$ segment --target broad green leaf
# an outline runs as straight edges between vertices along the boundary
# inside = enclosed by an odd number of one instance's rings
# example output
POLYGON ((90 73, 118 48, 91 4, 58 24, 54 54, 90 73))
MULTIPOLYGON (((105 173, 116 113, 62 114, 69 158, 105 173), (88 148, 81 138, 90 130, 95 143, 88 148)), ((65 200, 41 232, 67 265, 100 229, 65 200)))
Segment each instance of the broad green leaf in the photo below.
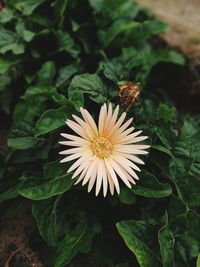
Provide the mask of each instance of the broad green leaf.
POLYGON ((137 260, 141 267, 157 267, 161 265, 161 263, 158 254, 157 256, 156 241, 156 235, 155 230, 152 226, 141 221, 128 220, 126 221, 118 222, 117 225, 117 229, 127 246, 135 255, 137 259, 137 260))
POLYGON ((157 110, 157 115, 158 119, 161 119, 165 121, 166 122, 175 122, 176 114, 176 109, 173 107, 168 107, 168 106, 164 104, 160 104, 157 110))
POLYGON ((43 139, 39 139, 32 137, 18 137, 16 138, 8 138, 8 146, 16 149, 23 149, 36 148, 36 147, 38 148, 43 145, 45 140, 43 139))
POLYGON ((47 199, 53 196, 62 194, 70 189, 73 183, 71 179, 71 174, 66 174, 56 177, 52 179, 40 179, 34 178, 33 180, 29 179, 23 184, 19 187, 18 193, 26 198, 34 200, 40 200, 47 199))
POLYGON ((69 86, 68 91, 69 97, 74 104, 77 110, 79 111, 80 107, 82 107, 84 103, 83 102, 83 95, 84 93, 89 94, 90 98, 94 100, 94 101, 98 103, 102 103, 106 100, 105 95, 106 97, 106 90, 105 85, 101 79, 97 74, 84 74, 80 75, 76 75, 72 80, 69 86))
POLYGON ((157 34, 161 32, 163 32, 167 25, 159 21, 153 20, 155 21, 146 21, 142 23, 137 22, 135 21, 131 21, 120 19, 115 21, 114 21, 112 25, 104 30, 99 31, 98 34, 99 39, 103 46, 106 47, 110 45, 115 39, 119 34, 126 34, 126 36, 128 40, 129 36, 134 36, 137 40, 149 38, 152 35, 157 34))
POLYGON ((136 202, 136 198, 135 194, 129 189, 127 188, 122 188, 119 195, 119 200, 120 198, 121 203, 126 204, 128 205, 133 204, 136 202))
POLYGON ((13 32, 8 30, 0 29, 0 52, 1 54, 5 54, 6 52, 11 51, 16 55, 21 54, 24 52, 24 47, 23 43, 22 43, 17 35, 13 32))
POLYGON ((14 18, 13 12, 14 11, 8 8, 5 7, 1 10, 0 15, 0 23, 6 23, 10 21, 14 18))
POLYGON ((63 67, 59 70, 58 78, 57 76, 56 83, 56 87, 61 87, 62 85, 62 87, 66 85, 69 80, 73 75, 77 73, 77 67, 74 65, 71 65, 63 67))
POLYGON ((56 73, 56 69, 55 64, 53 61, 49 61, 45 63, 44 63, 41 68, 37 73, 36 76, 36 80, 37 84, 46 84, 51 85, 53 81, 53 79, 56 73))
POLYGON ((87 218, 80 218, 80 221, 76 227, 68 233, 66 235, 64 239, 60 244, 57 251, 56 258, 55 267, 63 267, 71 261, 71 260, 78 252, 85 253, 89 252, 91 248, 91 244, 93 236, 100 232, 101 228, 101 225, 93 218, 85 219, 87 218))
POLYGON ((51 161, 44 164, 43 167, 44 177, 47 177, 51 179, 57 176, 60 176, 65 174, 66 172, 67 174, 67 170, 68 168, 67 163, 63 164, 60 164, 59 160, 55 160, 57 161, 51 161))
POLYGON ((160 247, 160 250, 162 258, 163 267, 173 267, 174 265, 174 244, 175 242, 174 237, 172 233, 168 227, 166 226, 165 226, 159 230, 158 235, 158 239, 160 247))
POLYGON ((64 126, 66 119, 70 118, 74 110, 73 106, 69 100, 69 104, 68 107, 62 107, 58 109, 51 109, 44 112, 38 121, 36 125, 35 132, 35 136, 37 137, 44 134, 49 133, 63 126, 64 126))
POLYGON ((34 38, 35 34, 35 33, 30 31, 25 28, 25 23, 24 23, 20 21, 21 22, 18 22, 15 28, 16 28, 16 33, 17 31, 18 36, 26 42, 29 42, 34 38))
POLYGON ((55 34, 56 39, 58 48, 58 51, 64 51, 68 53, 74 58, 76 58, 80 52, 79 47, 77 46, 72 38, 69 34, 69 33, 61 31, 57 31, 55 34))
POLYGON ((58 24, 59 28, 61 28, 62 29, 65 18, 65 12, 69 1, 67 0, 55 0, 54 3, 51 4, 52 8, 55 14, 56 20, 56 21, 58 24))
POLYGON ((186 214, 187 208, 186 204, 180 199, 174 195, 173 194, 170 198, 168 207, 167 211, 168 213, 169 221, 172 221, 178 217, 179 215, 186 214))
POLYGON ((179 264, 178 266, 189 266, 191 259, 196 258, 199 254, 199 248, 200 232, 196 229, 200 229, 200 216, 196 213, 190 210, 188 210, 188 212, 179 216, 173 221, 172 222, 170 226, 172 232, 173 232, 175 239, 175 249, 177 253, 175 255, 175 263, 179 263, 179 258, 182 263, 182 265, 179 264))
POLYGON ((133 186, 131 190, 137 195, 150 198, 160 198, 168 196, 172 194, 172 189, 170 185, 168 184, 163 184, 158 181, 155 176, 154 176, 146 171, 142 171, 141 176, 140 174, 140 179, 137 183, 137 184, 133 186))
POLYGON ((34 10, 44 2, 47 0, 29 0, 25 1, 21 0, 14 0, 12 1, 15 8, 19 10, 19 11, 23 13, 23 15, 28 16, 32 14, 34 10))
POLYGON ((170 156, 173 156, 170 150, 165 147, 161 145, 155 144, 151 144, 151 149, 155 149, 164 153, 170 156))
POLYGON ((58 208, 58 204, 60 200, 60 196, 56 197, 58 198, 55 198, 43 201, 38 201, 33 204, 32 209, 32 213, 37 223, 37 224, 40 234, 44 239, 50 246, 56 246, 58 241, 57 238, 58 231, 57 227, 57 223, 59 219, 57 208, 58 208))

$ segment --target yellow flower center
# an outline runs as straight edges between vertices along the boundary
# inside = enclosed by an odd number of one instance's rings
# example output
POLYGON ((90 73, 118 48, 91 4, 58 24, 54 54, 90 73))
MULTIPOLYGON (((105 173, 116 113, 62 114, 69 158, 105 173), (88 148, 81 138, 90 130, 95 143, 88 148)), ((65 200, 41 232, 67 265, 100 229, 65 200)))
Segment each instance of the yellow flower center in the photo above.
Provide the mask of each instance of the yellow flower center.
POLYGON ((103 137, 98 137, 95 139, 94 140, 92 144, 92 147, 93 153, 97 155, 97 156, 101 158, 105 158, 111 155, 112 151, 112 144, 110 140, 103 137))

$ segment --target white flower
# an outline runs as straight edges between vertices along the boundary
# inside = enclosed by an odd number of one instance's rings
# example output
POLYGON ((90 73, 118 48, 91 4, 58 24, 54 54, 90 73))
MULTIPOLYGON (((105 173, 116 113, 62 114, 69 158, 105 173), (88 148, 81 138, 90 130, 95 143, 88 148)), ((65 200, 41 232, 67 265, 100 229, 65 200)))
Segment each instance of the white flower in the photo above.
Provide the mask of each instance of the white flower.
POLYGON ((59 153, 62 155, 68 155, 60 161, 62 163, 75 160, 67 172, 74 172, 71 179, 78 178, 75 184, 82 182, 82 186, 88 183, 88 192, 90 192, 96 181, 96 197, 99 193, 102 186, 103 188, 103 195, 106 196, 108 189, 108 185, 113 196, 115 188, 118 194, 120 191, 119 178, 131 189, 131 184, 135 184, 135 180, 139 179, 135 171, 140 171, 140 168, 134 163, 141 164, 145 164, 137 155, 149 153, 144 149, 149 148, 149 145, 135 144, 149 138, 146 136, 139 136, 142 131, 133 132, 135 127, 128 128, 132 122, 132 118, 123 123, 126 116, 125 111, 118 120, 119 106, 117 106, 113 113, 111 104, 107 107, 105 103, 101 108, 99 117, 98 128, 92 117, 87 110, 82 108, 80 109, 83 119, 82 119, 73 114, 74 121, 67 119, 66 124, 79 136, 63 133, 60 135, 68 140, 59 143, 66 146, 72 147, 59 153))

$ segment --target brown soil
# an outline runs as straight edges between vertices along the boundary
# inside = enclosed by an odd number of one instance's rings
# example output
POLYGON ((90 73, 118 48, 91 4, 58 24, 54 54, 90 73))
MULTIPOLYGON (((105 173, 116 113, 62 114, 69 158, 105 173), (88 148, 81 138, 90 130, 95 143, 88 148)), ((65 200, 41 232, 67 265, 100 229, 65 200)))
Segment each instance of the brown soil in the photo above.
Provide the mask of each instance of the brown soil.
POLYGON ((171 0, 157 0, 159 1, 151 0, 137 0, 137 2, 148 8, 158 17, 165 22, 170 26, 168 31, 163 35, 164 39, 172 46, 180 48, 187 56, 191 58, 200 57, 200 27, 199 29, 200 22, 200 18, 199 14, 200 8, 200 0, 175 0, 177 1, 171 0))
POLYGON ((0 223, 0 266, 5 267, 12 267, 16 266, 25 267, 45 267, 41 262, 39 257, 37 253, 30 248, 29 243, 29 235, 36 227, 33 219, 31 215, 30 202, 25 201, 20 207, 17 212, 15 217, 11 219, 1 220, 0 223))

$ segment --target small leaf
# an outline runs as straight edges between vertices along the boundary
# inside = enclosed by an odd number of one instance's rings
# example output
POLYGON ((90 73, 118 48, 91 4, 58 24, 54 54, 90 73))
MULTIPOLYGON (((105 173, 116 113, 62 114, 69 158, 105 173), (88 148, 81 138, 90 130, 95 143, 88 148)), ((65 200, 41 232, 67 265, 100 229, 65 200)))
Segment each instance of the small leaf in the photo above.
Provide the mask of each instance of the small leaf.
POLYGON ((163 267, 173 267, 174 265, 174 244, 175 242, 174 237, 172 233, 168 227, 166 226, 165 226, 159 230, 158 235, 158 239, 160 247, 161 255, 162 257, 163 267))
POLYGON ((137 195, 150 198, 160 198, 168 196, 172 194, 172 189, 170 185, 168 184, 162 184, 151 174, 146 171, 142 171, 141 176, 140 174, 140 179, 137 183, 137 185, 133 186, 131 190, 137 195))
POLYGON ((85 93, 89 94, 91 99, 92 99, 98 103, 102 103, 106 101, 105 94, 106 89, 104 84, 100 78, 97 74, 83 74, 81 75, 76 75, 72 80, 70 84, 68 90, 70 100, 71 99, 75 106, 78 111, 83 105, 83 94, 85 93))
POLYGON ((51 85, 53 81, 53 79, 56 73, 56 69, 55 64, 53 61, 49 61, 45 63, 44 63, 41 68, 37 73, 36 76, 36 80, 37 84, 47 84, 51 85))
POLYGON ((38 139, 34 137, 18 137, 16 138, 8 138, 8 146, 16 149, 27 149, 35 147, 34 148, 38 147, 37 148, 43 145, 45 140, 43 139, 38 139))
POLYGON ((136 202, 136 197, 135 195, 130 189, 126 188, 122 188, 120 192, 119 198, 121 202, 121 203, 126 204, 128 205, 133 204, 136 202))
MULTIPOLYGON (((23 196, 29 199, 36 200, 40 200, 47 199, 53 196, 62 194, 70 189, 73 183, 71 179, 71 175, 69 174, 64 174, 66 175, 59 176, 54 178, 54 179, 45 180, 38 179, 37 183, 28 180, 20 186, 18 193, 23 196)), ((35 181, 38 178, 34 178, 35 181)))
POLYGON ((101 230, 101 226, 94 218, 90 218, 88 219, 82 218, 78 224, 73 230, 66 234, 65 238, 64 239, 60 244, 58 248, 56 258, 55 267, 63 267, 70 262, 73 257, 79 252, 86 253, 90 251, 91 247, 91 243, 93 236, 97 234, 101 230))
POLYGON ((20 0, 13 0, 13 4, 15 7, 17 9, 23 13, 23 15, 27 16, 31 15, 36 8, 44 2, 47 0, 30 0, 26 1, 20 0))
POLYGON ((69 106, 67 107, 62 107, 58 109, 51 109, 44 112, 38 121, 36 125, 35 132, 35 136, 37 137, 44 134, 49 133, 63 126, 64 126, 66 119, 70 118, 72 113, 74 111, 73 106, 69 100, 69 106))
POLYGON ((157 251, 155 247, 156 243, 156 239, 155 230, 152 226, 141 221, 128 220, 126 221, 118 222, 117 225, 117 229, 119 233, 125 242, 127 246, 135 255, 137 259, 137 260, 141 267, 157 267, 161 266, 161 263, 159 258, 157 254, 156 256, 157 251))
POLYGON ((58 240, 57 239, 57 221, 59 220, 57 212, 57 207, 60 199, 59 195, 55 200, 55 198, 48 200, 35 202, 32 207, 32 213, 37 223, 38 228, 41 235, 47 243, 51 246, 56 246, 58 240))

